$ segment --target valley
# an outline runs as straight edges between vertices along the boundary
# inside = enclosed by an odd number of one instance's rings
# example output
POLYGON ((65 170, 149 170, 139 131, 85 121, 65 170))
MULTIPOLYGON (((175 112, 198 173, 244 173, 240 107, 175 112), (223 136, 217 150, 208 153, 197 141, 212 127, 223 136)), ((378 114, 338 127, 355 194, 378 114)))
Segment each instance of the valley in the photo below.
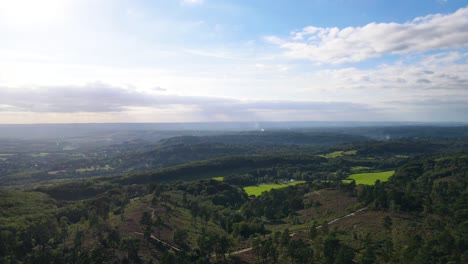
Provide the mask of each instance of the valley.
POLYGON ((430 256, 433 262, 463 263, 468 256, 465 245, 466 241, 467 155, 468 133, 451 138, 430 137, 420 138, 418 131, 414 136, 382 141, 369 137, 355 141, 356 135, 343 142, 347 135, 321 137, 319 132, 290 132, 277 131, 268 133, 267 140, 255 141, 263 134, 255 132, 232 133, 226 138, 222 135, 195 137, 182 144, 180 138, 169 138, 155 143, 132 141, 95 147, 77 145, 70 152, 54 151, 47 145, 34 144, 35 151, 32 155, 27 152, 28 146, 23 141, 2 154, 2 166, 0 198, 0 260, 4 263, 141 263, 417 263, 430 256), (310 138, 303 142, 304 133, 310 138))

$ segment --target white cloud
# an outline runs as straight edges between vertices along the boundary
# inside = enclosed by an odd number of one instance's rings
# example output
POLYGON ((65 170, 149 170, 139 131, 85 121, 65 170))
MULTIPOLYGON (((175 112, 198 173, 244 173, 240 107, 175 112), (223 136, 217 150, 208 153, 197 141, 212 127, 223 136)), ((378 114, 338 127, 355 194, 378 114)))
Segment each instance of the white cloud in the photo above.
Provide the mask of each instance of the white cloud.
POLYGON ((98 122, 119 120, 123 122, 138 120, 142 122, 192 121, 313 120, 389 120, 412 121, 416 120, 433 121, 466 121, 468 100, 468 55, 460 52, 443 52, 438 54, 425 55, 370 69, 361 69, 353 67, 317 70, 313 72, 297 73, 295 68, 289 70, 287 65, 265 61, 252 62, 248 61, 240 65, 242 72, 231 65, 233 72, 224 77, 218 72, 216 79, 211 72, 205 74, 181 75, 176 79, 168 81, 162 76, 157 78, 159 87, 154 85, 155 76, 162 74, 151 74, 152 85, 143 87, 137 82, 132 82, 130 78, 121 84, 105 78, 105 83, 92 83, 85 85, 42 85, 38 86, 5 84, 0 86, 0 122, 10 122, 14 121, 33 122, 37 120, 65 120, 81 122, 80 116, 89 121, 98 122), (20 118, 15 121, 12 116, 20 118), (31 119, 20 119, 27 116, 31 119))
POLYGON ((437 14, 420 17, 405 23, 371 23, 361 27, 347 27, 342 29, 335 27, 325 28, 310 26, 304 28, 299 32, 292 32, 290 38, 285 39, 274 36, 265 37, 265 40, 278 46, 285 50, 288 57, 299 59, 306 59, 320 63, 333 64, 362 61, 371 58, 379 57, 385 54, 399 54, 468 47, 468 6, 450 14, 437 14))
POLYGON ((468 63, 449 63, 456 59, 468 58, 468 55, 463 55, 459 53, 449 52, 446 53, 438 53, 409 64, 403 62, 390 65, 383 65, 373 69, 360 69, 352 67, 346 68, 319 71, 316 75, 334 81, 336 87, 341 87, 345 90, 351 90, 358 91, 364 89, 369 89, 370 93, 366 93, 366 96, 371 96, 374 98, 388 98, 389 93, 382 97, 383 93, 392 91, 395 98, 407 96, 430 95, 437 97, 438 93, 445 94, 454 93, 468 95, 468 63))
MULTIPOLYGON (((153 92, 138 91, 134 88, 128 88, 108 85, 103 83, 92 83, 84 86, 18 87, 0 87, 0 117, 12 114, 25 113, 26 115, 47 116, 54 114, 61 116, 69 115, 73 122, 74 115, 101 116, 106 116, 106 113, 113 113, 119 116, 126 114, 130 116, 149 116, 151 112, 167 113, 176 120, 183 121, 231 121, 274 120, 279 117, 290 120, 292 115, 296 116, 294 120, 308 120, 312 115, 317 119, 339 119, 351 116, 355 119, 378 115, 380 109, 361 103, 333 101, 325 102, 310 100, 299 101, 287 100, 244 100, 222 97, 198 96, 185 96, 162 93, 158 90, 153 92)), ((153 116, 151 122, 162 121, 158 116, 153 116)))

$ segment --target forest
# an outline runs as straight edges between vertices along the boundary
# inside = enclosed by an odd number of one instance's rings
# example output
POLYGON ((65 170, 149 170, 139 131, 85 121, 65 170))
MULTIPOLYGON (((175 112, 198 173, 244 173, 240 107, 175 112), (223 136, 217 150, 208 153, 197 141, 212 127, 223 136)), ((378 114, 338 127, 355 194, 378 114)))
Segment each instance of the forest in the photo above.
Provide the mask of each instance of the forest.
POLYGON ((93 131, 87 134, 16 138, 10 134, 0 137, 0 263, 344 263, 468 263, 468 127, 462 126, 369 126, 260 131, 179 131, 174 133, 165 131, 93 131))

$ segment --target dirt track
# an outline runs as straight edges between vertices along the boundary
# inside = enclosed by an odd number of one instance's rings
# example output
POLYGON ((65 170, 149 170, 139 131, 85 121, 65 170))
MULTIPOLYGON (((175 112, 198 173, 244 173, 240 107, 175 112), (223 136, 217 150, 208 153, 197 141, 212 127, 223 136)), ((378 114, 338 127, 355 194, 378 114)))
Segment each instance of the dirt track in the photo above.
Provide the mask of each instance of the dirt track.
MULTIPOLYGON (((363 211, 367 209, 367 207, 364 207, 352 213, 345 215, 345 216, 334 219, 332 221, 328 222, 328 225, 330 225, 339 221, 346 218, 354 216, 355 214, 363 211)), ((243 249, 233 252, 231 252, 230 255, 235 255, 244 253, 249 251, 252 250, 252 246, 248 248, 243 249)), ((301 231, 301 230, 299 230, 295 232, 290 234, 291 237, 295 236, 297 233, 301 231)), ((320 229, 321 227, 322 226, 318 226, 317 229, 320 229)), ((301 229, 303 230, 305 229, 301 229)))

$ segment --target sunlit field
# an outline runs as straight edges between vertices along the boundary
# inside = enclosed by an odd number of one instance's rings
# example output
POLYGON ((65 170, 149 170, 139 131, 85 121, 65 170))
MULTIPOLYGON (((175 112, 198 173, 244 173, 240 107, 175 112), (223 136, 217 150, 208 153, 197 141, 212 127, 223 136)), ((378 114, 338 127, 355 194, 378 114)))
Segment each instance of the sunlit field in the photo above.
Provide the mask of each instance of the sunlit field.
POLYGON ((289 186, 293 186, 299 184, 305 183, 305 181, 294 181, 294 182, 279 184, 262 184, 255 186, 250 186, 244 187, 244 191, 250 196, 258 196, 262 194, 263 192, 267 192, 273 189, 277 189, 284 188, 289 186))
POLYGON ((351 182, 351 180, 355 180, 356 184, 370 185, 374 185, 377 180, 379 180, 382 182, 386 182, 393 175, 395 171, 391 169, 391 171, 376 172, 368 173, 362 173, 352 174, 346 179, 342 181, 345 182, 351 182))

